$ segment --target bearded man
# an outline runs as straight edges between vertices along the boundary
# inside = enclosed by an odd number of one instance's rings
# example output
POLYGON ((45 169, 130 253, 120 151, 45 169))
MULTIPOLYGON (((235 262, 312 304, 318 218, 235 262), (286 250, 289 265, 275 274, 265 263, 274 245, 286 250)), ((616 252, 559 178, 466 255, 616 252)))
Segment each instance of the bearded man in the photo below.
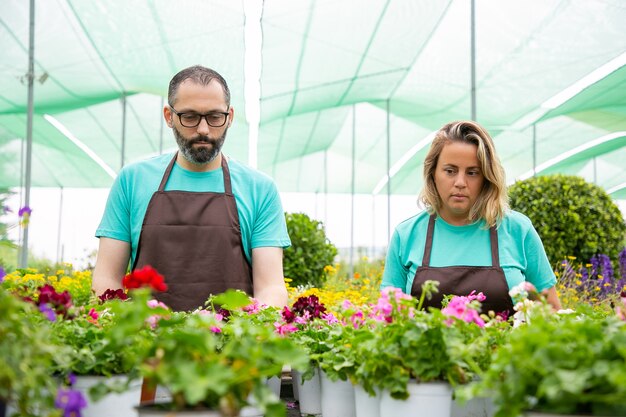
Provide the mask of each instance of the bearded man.
POLYGON ((176 311, 187 311, 203 306, 209 296, 232 288, 243 290, 265 305, 284 306, 288 300, 283 278, 282 250, 290 245, 281 202, 274 181, 264 174, 223 155, 221 150, 234 117, 234 110, 230 103, 230 91, 224 78, 214 70, 199 65, 181 71, 170 80, 167 105, 163 109, 164 120, 172 130, 179 149, 174 155, 163 155, 126 166, 121 170, 111 189, 102 220, 95 234, 100 239, 98 255, 93 276, 93 290, 99 295, 110 289, 122 288, 122 280, 129 266, 132 271, 149 265, 164 276, 168 289, 154 296, 176 311))

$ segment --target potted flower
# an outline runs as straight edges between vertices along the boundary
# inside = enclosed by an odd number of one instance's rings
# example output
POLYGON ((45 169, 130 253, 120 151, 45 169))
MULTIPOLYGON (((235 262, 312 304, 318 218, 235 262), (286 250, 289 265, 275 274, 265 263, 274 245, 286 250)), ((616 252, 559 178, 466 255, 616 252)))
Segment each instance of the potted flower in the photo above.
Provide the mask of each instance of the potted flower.
POLYGON ((51 376, 50 370, 56 354, 62 357, 63 348, 50 343, 51 329, 46 323, 37 320, 38 311, 32 304, 25 302, 3 289, 0 289, 0 402, 13 408, 21 415, 37 415, 46 416, 53 411, 55 394, 57 390, 57 382, 51 376))
POLYGON ((111 337, 111 332, 116 332, 119 321, 104 302, 114 298, 127 299, 122 290, 109 291, 99 298, 92 295, 91 304, 75 305, 68 290, 58 291, 49 283, 33 290, 26 298, 38 307, 41 314, 36 315, 41 322, 48 322, 51 332, 49 340, 52 344, 65 347, 65 353, 62 357, 58 356, 51 368, 52 373, 90 400, 83 414, 87 416, 101 414, 111 408, 111 403, 115 404, 118 416, 132 416, 140 395, 140 383, 137 369, 139 351, 145 347, 145 341, 151 337, 149 327, 134 323, 123 343, 119 338, 111 337))
MULTIPOLYGON (((390 288, 383 290, 380 298, 370 314, 370 319, 376 322, 369 325, 369 331, 357 332, 356 336, 360 346, 354 350, 358 357, 355 361, 359 363, 355 373, 355 379, 371 395, 375 395, 377 390, 383 390, 381 402, 381 416, 403 415, 418 407, 427 415, 449 415, 452 401, 452 386, 470 381, 478 371, 483 353, 469 347, 483 337, 485 323, 478 313, 482 294, 472 294, 462 297, 456 296, 451 298, 447 307, 441 310, 435 309, 424 311, 421 307, 423 299, 418 301, 397 289, 390 288)), ((424 293, 436 291, 435 283, 426 282, 424 293)))
POLYGON ((293 303, 291 307, 283 307, 281 319, 275 323, 276 332, 287 335, 308 354, 310 361, 304 372, 293 370, 292 375, 294 383, 294 390, 297 394, 300 405, 300 410, 303 415, 322 413, 322 397, 319 367, 323 354, 331 349, 332 345, 329 339, 329 333, 337 321, 333 315, 327 312, 326 306, 320 300, 316 294, 299 296, 293 303))
MULTIPOLYGON (((304 352, 291 341, 275 332, 273 327, 262 325, 241 314, 224 314, 214 310, 201 309, 190 313, 175 313, 159 314, 151 321, 154 327, 154 336, 143 354, 140 369, 141 375, 155 385, 163 387, 171 393, 171 402, 146 404, 138 408, 140 416, 189 415, 192 411, 196 415, 237 416, 241 408, 254 399, 255 406, 263 410, 267 416, 285 416, 285 407, 266 385, 267 378, 280 374, 285 363, 300 368, 309 361, 304 352)), ((155 314, 141 302, 136 302, 149 298, 149 292, 144 289, 130 291, 135 303, 117 303, 114 312, 127 320, 144 321, 155 314)), ((239 310, 251 304, 250 300, 245 294, 235 291, 229 291, 214 298, 211 302, 229 311, 239 310)))
POLYGON ((591 308, 568 314, 553 314, 540 304, 531 307, 530 322, 511 330, 508 342, 498 349, 489 368, 472 388, 475 393, 491 395, 497 408, 496 417, 510 417, 517 416, 526 411, 526 416, 537 415, 546 416, 565 415, 626 416, 626 323, 615 315, 605 317, 594 314, 591 308))

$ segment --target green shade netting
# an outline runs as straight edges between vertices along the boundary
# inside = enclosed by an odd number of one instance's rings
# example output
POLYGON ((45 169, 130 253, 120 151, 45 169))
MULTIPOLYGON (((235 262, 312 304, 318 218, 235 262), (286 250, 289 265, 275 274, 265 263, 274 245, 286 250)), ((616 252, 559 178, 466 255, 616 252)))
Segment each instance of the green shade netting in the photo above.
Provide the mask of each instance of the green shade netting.
MULTIPOLYGON (((42 117, 49 113, 115 172, 128 162, 175 149, 170 130, 162 125, 161 109, 170 77, 181 68, 198 63, 217 69, 229 81, 236 118, 226 140, 225 153, 245 162, 249 159, 248 129, 244 102, 245 24, 260 24, 262 30, 260 120, 257 159, 259 168, 275 178, 281 191, 350 193, 390 193, 416 195, 421 187, 422 165, 431 133, 448 121, 471 118, 470 1, 460 0, 389 1, 381 0, 264 0, 261 21, 246 20, 244 2, 144 0, 133 2, 117 0, 40 0, 36 2, 35 79, 35 105, 33 148, 33 186, 110 186, 112 176, 42 117), (122 96, 126 97, 126 139, 122 153, 122 96), (386 182, 388 168, 392 168, 391 182, 386 182)), ((626 131, 626 62, 554 109, 544 108, 543 103, 608 63, 615 62, 626 53, 626 6, 620 0, 500 2, 493 0, 476 0, 476 119, 492 133, 510 182, 565 153, 605 136, 626 131)), ((0 11, 0 82, 3 88, 0 92, 0 186, 21 185, 20 163, 26 127, 26 87, 23 78, 27 71, 28 45, 28 1, 5 0, 0 11)), ((566 158, 544 171, 581 175, 611 190, 626 182, 624 139, 616 139, 566 158)), ((624 197, 626 190, 616 190, 614 196, 624 197)))

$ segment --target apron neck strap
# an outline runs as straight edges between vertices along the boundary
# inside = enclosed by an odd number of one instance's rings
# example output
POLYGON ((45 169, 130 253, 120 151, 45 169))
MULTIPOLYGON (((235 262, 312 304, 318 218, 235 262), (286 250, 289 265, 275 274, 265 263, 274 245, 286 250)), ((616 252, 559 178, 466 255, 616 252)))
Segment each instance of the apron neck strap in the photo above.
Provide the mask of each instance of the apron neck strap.
MULTIPOLYGON (((221 165, 223 172, 225 194, 232 194, 232 188, 230 174, 228 166, 226 162, 226 158, 222 153, 221 158, 221 165)), ((175 162, 177 158, 178 152, 176 152, 171 160, 168 165, 163 176, 158 189, 159 192, 163 192, 172 170, 175 162)))
MULTIPOLYGON (((426 240, 423 257, 422 264, 423 267, 428 267, 430 264, 430 260, 432 248, 432 243, 433 239, 436 214, 431 214, 429 218, 426 240)), ((493 267, 500 267, 499 255, 499 251, 497 231, 494 225, 490 229, 490 240, 492 264, 493 267)))
POLYGON ((490 229, 491 252, 492 258, 492 266, 495 267, 500 267, 499 255, 499 251, 497 231, 495 226, 491 226, 490 229))
POLYGON ((224 190, 226 194, 232 194, 232 190, 231 179, 229 170, 225 155, 223 154, 222 153, 221 158, 222 159, 221 164, 223 172, 224 186, 224 190))
POLYGON ((436 215, 432 213, 429 218, 425 247, 423 257, 422 266, 427 268, 430 264, 430 258, 432 249, 432 245, 436 215))
POLYGON ((160 183, 158 190, 159 192, 163 192, 172 170, 175 162, 177 158, 178 153, 177 151, 174 155, 174 156, 168 165, 160 183))

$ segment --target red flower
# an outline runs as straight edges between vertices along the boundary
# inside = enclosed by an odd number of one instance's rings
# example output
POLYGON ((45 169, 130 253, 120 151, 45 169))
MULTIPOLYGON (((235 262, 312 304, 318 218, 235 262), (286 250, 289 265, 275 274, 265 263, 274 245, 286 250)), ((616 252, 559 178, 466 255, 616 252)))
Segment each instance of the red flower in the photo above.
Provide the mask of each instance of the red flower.
POLYGON ((153 290, 161 292, 167 290, 167 286, 164 281, 164 277, 158 273, 155 269, 148 265, 140 269, 135 270, 125 276, 123 280, 123 286, 128 289, 132 289, 146 287, 151 287, 153 290))
POLYGON ((128 299, 128 297, 124 291, 123 289, 119 289, 113 290, 108 288, 105 292, 98 297, 102 303, 109 300, 118 299, 124 300, 128 299))
POLYGON ((295 319, 295 315, 292 311, 291 312, 287 306, 285 306, 282 311, 282 316, 286 323, 292 323, 295 319))
POLYGON ((68 312, 72 305, 71 296, 67 290, 62 293, 57 293, 53 286, 47 284, 39 288, 39 294, 37 304, 39 306, 46 304, 50 305, 53 310, 58 314, 68 318, 68 312))
POLYGON ((326 312, 326 308, 323 304, 319 302, 319 299, 316 295, 312 295, 308 297, 301 297, 296 300, 292 307, 293 313, 301 317, 305 316, 305 312, 307 312, 310 318, 320 318, 322 314, 326 312))

